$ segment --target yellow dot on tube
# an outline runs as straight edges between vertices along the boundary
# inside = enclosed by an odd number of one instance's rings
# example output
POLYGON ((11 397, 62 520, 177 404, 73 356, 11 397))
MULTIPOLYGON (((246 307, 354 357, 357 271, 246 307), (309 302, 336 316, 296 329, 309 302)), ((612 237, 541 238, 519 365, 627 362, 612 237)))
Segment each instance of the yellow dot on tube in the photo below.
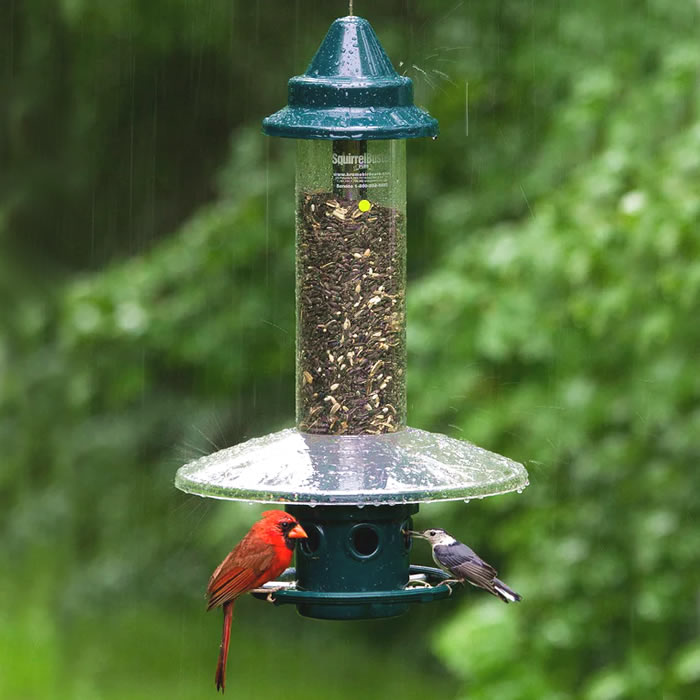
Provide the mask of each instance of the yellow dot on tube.
POLYGON ((371 204, 368 200, 364 199, 363 199, 358 202, 358 207, 360 211, 365 212, 369 211, 372 205, 371 204))

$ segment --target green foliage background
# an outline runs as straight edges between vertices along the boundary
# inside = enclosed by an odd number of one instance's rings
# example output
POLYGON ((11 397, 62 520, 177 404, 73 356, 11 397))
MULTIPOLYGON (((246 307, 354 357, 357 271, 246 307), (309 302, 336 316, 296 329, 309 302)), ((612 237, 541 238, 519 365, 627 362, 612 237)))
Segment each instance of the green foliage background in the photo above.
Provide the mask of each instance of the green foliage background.
MULTIPOLYGON (((522 496, 423 507, 418 524, 444 524, 498 566, 525 602, 511 607, 471 590, 397 621, 323 624, 247 600, 239 608, 228 687, 237 698, 436 697, 518 699, 694 698, 700 691, 700 480, 696 469, 700 446, 700 88, 699 7, 689 0, 542 3, 377 0, 355 10, 369 17, 396 65, 415 79, 417 97, 442 123, 439 141, 409 144, 409 416, 412 425, 465 438, 527 463, 532 485, 522 496)), ((285 102, 286 78, 302 71, 343 3, 161 0, 27 0, 0 3, 0 414, 2 534, 0 549, 0 698, 210 698, 220 620, 203 612, 207 575, 256 516, 257 509, 188 498, 171 488, 175 468, 192 456, 288 425, 293 418, 293 148, 260 135, 259 120, 285 102)))

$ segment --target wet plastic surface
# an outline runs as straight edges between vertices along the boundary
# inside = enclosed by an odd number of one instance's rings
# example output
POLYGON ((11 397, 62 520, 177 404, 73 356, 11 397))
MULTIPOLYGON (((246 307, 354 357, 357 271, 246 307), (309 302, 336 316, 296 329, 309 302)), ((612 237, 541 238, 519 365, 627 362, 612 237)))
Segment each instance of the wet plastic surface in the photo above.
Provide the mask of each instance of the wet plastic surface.
POLYGON ((468 442, 412 428, 389 434, 348 436, 316 435, 289 429, 251 440, 198 459, 183 466, 177 472, 175 484, 182 491, 214 498, 272 503, 291 503, 315 505, 384 505, 478 498, 524 489, 528 484, 528 475, 523 465, 468 442))
POLYGON ((398 75, 368 21, 356 16, 338 18, 332 25, 304 75, 293 77, 289 82, 288 106, 263 120, 263 131, 270 136, 313 139, 398 139, 437 136, 439 123, 426 112, 413 104, 413 84, 408 77, 398 75))

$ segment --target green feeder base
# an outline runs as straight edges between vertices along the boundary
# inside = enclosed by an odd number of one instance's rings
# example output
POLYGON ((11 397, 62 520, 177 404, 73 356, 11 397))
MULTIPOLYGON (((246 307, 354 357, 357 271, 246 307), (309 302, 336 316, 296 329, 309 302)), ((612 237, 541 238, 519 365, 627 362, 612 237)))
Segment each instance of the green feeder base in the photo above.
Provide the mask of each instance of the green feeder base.
POLYGON ((358 507, 289 505, 285 508, 299 520, 309 537, 298 546, 296 557, 297 589, 311 595, 297 603, 299 613, 308 617, 331 619, 349 619, 396 616, 407 610, 407 602, 389 600, 380 595, 370 601, 347 598, 348 593, 362 594, 395 591, 404 588, 409 580, 409 554, 412 539, 401 532, 412 528, 411 516, 419 510, 416 504, 398 506, 358 507), (332 605, 321 603, 326 595, 341 595, 332 605))

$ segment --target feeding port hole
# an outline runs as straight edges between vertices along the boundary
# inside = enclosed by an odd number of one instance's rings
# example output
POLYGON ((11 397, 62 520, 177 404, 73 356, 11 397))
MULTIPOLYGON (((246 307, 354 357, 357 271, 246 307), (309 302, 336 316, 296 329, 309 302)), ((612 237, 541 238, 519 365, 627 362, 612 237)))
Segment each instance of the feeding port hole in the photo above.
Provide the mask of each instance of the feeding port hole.
POLYGON ((412 546, 412 537, 407 533, 414 528, 413 527, 412 519, 409 519, 404 522, 401 527, 401 530, 403 538, 404 546, 407 552, 411 550, 412 546))
POLYGON ((302 540, 299 545, 304 554, 309 556, 315 553, 320 549, 322 540, 324 535, 322 527, 315 524, 305 524, 304 527, 307 534, 307 538, 302 540))
POLYGON ((368 558, 374 555, 379 551, 380 543, 380 538, 378 530, 374 526, 367 524, 359 524, 351 529, 351 550, 354 555, 361 558, 368 558))

